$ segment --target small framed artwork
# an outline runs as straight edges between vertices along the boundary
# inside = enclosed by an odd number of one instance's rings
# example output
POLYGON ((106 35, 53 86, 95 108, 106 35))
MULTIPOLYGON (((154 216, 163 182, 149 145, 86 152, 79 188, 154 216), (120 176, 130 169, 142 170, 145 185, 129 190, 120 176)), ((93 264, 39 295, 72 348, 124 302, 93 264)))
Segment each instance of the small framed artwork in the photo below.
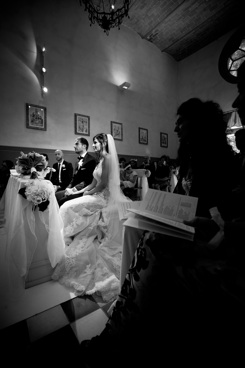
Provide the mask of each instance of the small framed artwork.
POLYGON ((75 133, 75 134, 79 135, 83 135, 88 136, 90 135, 90 116, 89 116, 76 113, 74 115, 75 133))
POLYGON ((47 123, 46 118, 47 114, 46 107, 37 105, 30 104, 26 103, 26 127, 29 129, 34 129, 47 131, 47 123))
POLYGON ((118 140, 123 141, 123 124, 118 122, 111 121, 111 134, 115 140, 118 140))
POLYGON ((148 142, 148 129, 140 128, 139 129, 139 143, 142 144, 146 144, 147 146, 148 142))
POLYGON ((166 133, 160 133, 160 146, 163 147, 167 148, 168 146, 168 134, 166 133))

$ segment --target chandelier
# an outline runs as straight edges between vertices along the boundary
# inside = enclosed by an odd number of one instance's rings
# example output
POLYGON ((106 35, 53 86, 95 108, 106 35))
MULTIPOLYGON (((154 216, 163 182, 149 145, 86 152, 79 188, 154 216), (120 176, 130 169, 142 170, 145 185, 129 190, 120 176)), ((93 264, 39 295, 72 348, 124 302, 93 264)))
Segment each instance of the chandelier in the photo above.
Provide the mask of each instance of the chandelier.
POLYGON ((108 36, 111 28, 118 27, 119 30, 124 17, 129 17, 128 13, 129 11, 129 7, 131 0, 119 0, 119 4, 116 10, 116 0, 80 0, 80 7, 83 3, 85 7, 85 11, 88 11, 88 15, 90 22, 90 26, 96 22, 97 22, 99 26, 103 29, 108 36))

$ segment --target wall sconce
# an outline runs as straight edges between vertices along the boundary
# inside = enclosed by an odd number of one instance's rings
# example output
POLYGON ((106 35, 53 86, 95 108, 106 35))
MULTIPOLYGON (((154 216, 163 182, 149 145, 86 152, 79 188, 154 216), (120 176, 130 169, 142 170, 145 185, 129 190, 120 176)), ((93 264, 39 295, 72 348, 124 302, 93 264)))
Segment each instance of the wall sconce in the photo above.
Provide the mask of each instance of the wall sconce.
POLYGON ((47 71, 47 69, 45 67, 45 54, 46 50, 45 47, 42 47, 41 54, 41 90, 42 96, 43 98, 44 94, 48 92, 48 88, 45 85, 45 74, 47 71))
POLYGON ((130 83, 129 82, 125 82, 118 87, 121 89, 125 89, 125 90, 129 89, 130 85, 130 83))

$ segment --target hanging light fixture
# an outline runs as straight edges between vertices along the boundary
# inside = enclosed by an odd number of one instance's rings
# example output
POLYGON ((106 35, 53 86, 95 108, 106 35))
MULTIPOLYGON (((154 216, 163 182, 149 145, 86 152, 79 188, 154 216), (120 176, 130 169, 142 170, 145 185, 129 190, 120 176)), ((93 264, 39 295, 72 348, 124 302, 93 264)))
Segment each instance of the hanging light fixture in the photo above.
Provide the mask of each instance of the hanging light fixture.
POLYGON ((131 0, 119 0, 117 8, 116 7, 116 0, 80 0, 80 7, 83 3, 85 7, 85 11, 88 11, 88 15, 90 22, 90 26, 96 22, 97 22, 99 26, 103 29, 108 36, 111 28, 118 27, 119 30, 124 17, 129 17, 128 13, 129 11, 129 7, 131 0))

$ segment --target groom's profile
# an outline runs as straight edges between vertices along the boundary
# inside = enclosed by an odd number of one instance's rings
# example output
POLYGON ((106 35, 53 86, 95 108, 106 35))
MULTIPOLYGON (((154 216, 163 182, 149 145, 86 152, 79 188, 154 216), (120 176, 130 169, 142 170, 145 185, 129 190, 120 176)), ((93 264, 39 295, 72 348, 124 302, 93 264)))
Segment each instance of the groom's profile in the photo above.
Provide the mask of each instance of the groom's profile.
POLYGON ((59 206, 60 206, 67 201, 74 199, 83 195, 82 193, 76 193, 91 183, 93 179, 93 172, 97 163, 95 158, 87 152, 89 145, 88 141, 84 137, 80 137, 75 140, 74 149, 76 154, 78 154, 78 163, 75 172, 71 181, 67 188, 64 191, 56 192, 56 196, 59 206))

